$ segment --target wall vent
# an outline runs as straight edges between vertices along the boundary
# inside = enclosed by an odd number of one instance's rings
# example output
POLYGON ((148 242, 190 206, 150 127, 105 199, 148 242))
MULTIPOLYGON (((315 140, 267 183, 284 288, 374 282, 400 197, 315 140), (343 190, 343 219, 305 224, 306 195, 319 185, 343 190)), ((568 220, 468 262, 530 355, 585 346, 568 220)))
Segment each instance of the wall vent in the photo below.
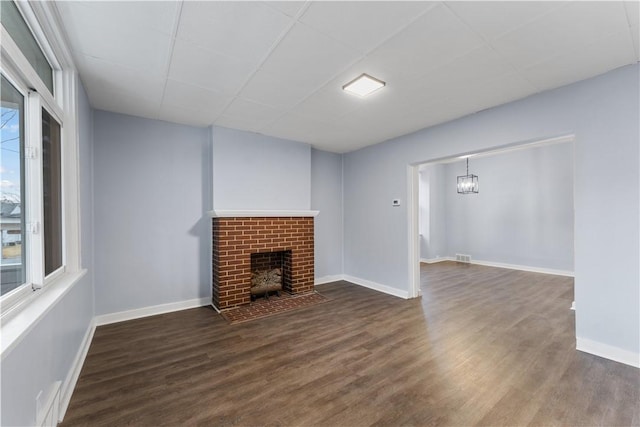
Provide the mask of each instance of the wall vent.
POLYGON ((457 262, 470 263, 471 261, 471 257, 470 255, 462 254, 456 254, 456 260, 457 262))

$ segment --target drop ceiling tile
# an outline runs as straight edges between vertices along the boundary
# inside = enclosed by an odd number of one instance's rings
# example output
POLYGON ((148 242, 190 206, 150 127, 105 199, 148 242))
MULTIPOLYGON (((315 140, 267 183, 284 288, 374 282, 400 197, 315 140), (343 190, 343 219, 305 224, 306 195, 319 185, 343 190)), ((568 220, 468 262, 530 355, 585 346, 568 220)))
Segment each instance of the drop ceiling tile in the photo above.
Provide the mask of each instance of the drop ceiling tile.
POLYGON ((359 128, 364 131, 360 134, 366 137, 370 141, 379 141, 388 140, 420 130, 433 125, 451 120, 460 117, 459 107, 450 105, 450 103, 443 101, 435 102, 427 102, 423 104, 418 108, 413 108, 397 109, 391 110, 386 114, 386 118, 381 120, 364 111, 348 116, 347 119, 353 122, 359 128))
POLYGON ((350 128, 345 124, 338 124, 329 122, 325 122, 310 118, 300 116, 293 113, 288 113, 283 116, 270 125, 261 130, 265 134, 291 140, 304 141, 313 144, 323 143, 329 141, 339 141, 343 140, 347 141, 350 136, 355 135, 350 128))
POLYGON ((415 21, 404 30, 387 41, 368 55, 364 62, 385 72, 390 78, 403 79, 410 78, 425 74, 426 70, 445 64, 453 59, 481 46, 483 42, 478 36, 473 33, 448 9, 442 5, 438 5, 415 21))
POLYGON ((160 106, 160 102, 155 100, 150 100, 143 97, 136 96, 124 91, 104 88, 90 84, 87 87, 87 94, 93 108, 113 112, 135 116, 156 119, 160 106))
POLYGON ((238 117, 233 117, 222 115, 217 118, 214 124, 217 126, 233 129, 242 130, 257 133, 261 133, 262 128, 267 124, 271 123, 270 122, 254 120, 238 117))
POLYGON ((539 91, 539 89, 518 73, 513 72, 484 80, 475 85, 466 87, 465 90, 452 92, 445 102, 447 104, 457 111, 457 117, 459 117, 513 101, 526 97, 539 91))
POLYGON ((169 74, 171 79, 213 90, 224 94, 235 94, 254 71, 254 67, 251 63, 212 52, 185 41, 176 40, 174 47, 169 74))
POLYGON ((307 2, 303 1, 296 1, 290 0, 292 1, 265 1, 264 3, 282 12, 291 17, 295 17, 299 13, 303 7, 307 2))
POLYGON ((368 52, 415 19, 419 15, 436 4, 432 2, 412 2, 357 1, 331 2, 313 2, 299 21, 363 53, 368 52))
POLYGON ((630 28, 630 31, 634 47, 636 57, 636 61, 640 61, 640 39, 639 26, 637 25, 630 28))
POLYGON ((636 62, 635 52, 629 31, 621 31, 613 34, 588 46, 573 49, 571 53, 564 54, 527 68, 522 71, 523 75, 541 90, 551 89, 557 87, 594 76, 624 65, 636 62))
POLYGON ((241 98, 251 100, 266 105, 270 105, 276 108, 290 108, 297 104, 309 95, 313 91, 312 87, 296 84, 286 80, 279 74, 270 72, 263 70, 258 70, 251 78, 250 80, 240 93, 241 98))
POLYGON ((276 119, 283 115, 284 111, 267 106, 237 97, 227 108, 224 112, 224 115, 228 117, 235 117, 258 121, 266 123, 270 123, 276 119))
POLYGON ((204 127, 210 126, 216 114, 215 112, 211 112, 206 109, 196 108, 191 108, 172 106, 174 105, 163 104, 160 108, 157 118, 165 121, 193 126, 204 127))
POLYGON ((360 57, 358 53, 325 35, 302 24, 296 24, 293 28, 270 55, 261 68, 271 73, 280 75, 283 81, 288 81, 295 85, 305 87, 310 90, 318 88, 360 57))
POLYGON ((62 1, 56 3, 65 24, 70 22, 79 25, 83 25, 85 29, 97 25, 109 26, 114 30, 125 27, 135 27, 149 29, 168 35, 172 35, 179 8, 179 2, 161 1, 62 1))
POLYGON ((500 1, 496 2, 486 1, 456 1, 445 3, 452 11, 472 28, 479 33, 488 39, 493 39, 503 34, 513 30, 543 15, 551 10, 559 7, 567 2, 561 1, 500 1))
POLYGON ((201 110, 205 111, 211 122, 223 112, 225 108, 233 99, 232 95, 227 95, 207 89, 177 81, 169 79, 166 82, 162 104, 169 112, 169 107, 176 108, 184 107, 182 108, 201 110))
POLYGON ((422 124, 424 121, 424 116, 420 117, 420 124, 417 126, 410 126, 407 122, 407 115, 402 123, 394 122, 387 126, 383 126, 379 123, 371 124, 367 124, 365 128, 359 130, 355 136, 356 140, 352 141, 351 135, 344 139, 343 148, 344 146, 343 152, 353 151, 371 144, 375 141, 382 142, 390 140, 399 136, 409 134, 424 127, 422 124))
POLYGON ((201 2, 184 2, 177 37, 179 39, 185 40, 214 52, 246 61, 256 65, 263 59, 277 40, 292 24, 291 18, 269 6, 259 2, 231 2, 223 1, 201 2))
POLYGON ((626 10, 629 23, 632 26, 636 26, 640 24, 640 1, 636 0, 634 1, 625 1, 624 3, 626 10))
POLYGON ((386 88, 383 88, 376 92, 365 98, 358 97, 341 90, 344 83, 333 79, 333 81, 296 106, 295 110, 298 115, 313 118, 318 118, 325 121, 334 120, 358 108, 364 103, 370 101, 379 95, 382 95, 386 88))
POLYGON ((162 31, 156 28, 163 25, 144 25, 148 22, 144 20, 139 23, 132 22, 125 12, 129 10, 127 5, 134 2, 123 2, 125 6, 117 7, 121 2, 116 3, 113 10, 106 6, 106 2, 91 3, 91 5, 102 5, 101 7, 93 6, 87 6, 83 3, 73 2, 61 2, 64 27, 70 41, 72 51, 116 63, 158 74, 165 73, 172 41, 168 31, 162 31))
POLYGON ((571 2, 563 7, 553 10, 546 15, 533 21, 526 25, 491 42, 495 49, 518 68, 526 68, 557 55, 570 55, 575 49, 592 44, 603 37, 614 32, 620 31, 623 25, 628 26, 624 7, 621 2, 571 2))
POLYGON ((467 87, 481 86, 483 82, 514 71, 513 67, 505 61, 491 47, 484 45, 439 67, 431 69, 421 77, 420 81, 416 82, 411 89, 417 94, 421 94, 421 89, 425 89, 430 98, 446 98, 449 91, 459 88, 466 90, 467 87))
POLYGON ((131 68, 111 62, 84 55, 76 55, 76 62, 79 72, 87 86, 96 87, 107 92, 114 90, 122 91, 134 96, 145 98, 158 102, 161 100, 165 82, 164 77, 149 74, 137 69, 131 68))

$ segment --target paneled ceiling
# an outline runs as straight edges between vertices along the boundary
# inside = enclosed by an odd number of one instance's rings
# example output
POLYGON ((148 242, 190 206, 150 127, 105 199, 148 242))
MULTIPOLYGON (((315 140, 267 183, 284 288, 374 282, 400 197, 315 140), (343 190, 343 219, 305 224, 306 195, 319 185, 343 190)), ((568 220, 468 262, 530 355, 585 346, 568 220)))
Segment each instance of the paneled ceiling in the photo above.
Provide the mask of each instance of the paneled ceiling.
POLYGON ((421 2, 379 1, 375 2, 217 1, 129 1, 81 2, 57 2, 61 23, 67 34, 81 77, 93 108, 196 126, 219 125, 308 143, 318 148, 336 152, 350 151, 543 91, 588 78, 639 61, 639 2, 563 2, 421 2), (387 82, 386 87, 363 99, 341 91, 343 85, 364 72, 387 82))

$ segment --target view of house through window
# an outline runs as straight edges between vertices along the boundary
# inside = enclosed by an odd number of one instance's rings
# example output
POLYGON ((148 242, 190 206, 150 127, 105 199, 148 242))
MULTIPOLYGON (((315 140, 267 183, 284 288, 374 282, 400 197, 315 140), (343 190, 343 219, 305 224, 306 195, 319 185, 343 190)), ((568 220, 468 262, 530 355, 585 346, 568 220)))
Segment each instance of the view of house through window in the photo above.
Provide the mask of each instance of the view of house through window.
POLYGON ((0 216, 1 238, 1 248, 2 252, 0 261, 1 281, 1 296, 23 284, 26 279, 25 239, 24 178, 24 98, 3 75, 1 81, 1 110, 0 133, 1 148, 0 155, 0 193, 1 207, 0 216))
POLYGON ((61 139, 60 125, 43 107, 42 112, 42 148, 43 170, 43 190, 44 224, 45 268, 45 275, 50 274, 62 266, 62 219, 61 168, 61 139))

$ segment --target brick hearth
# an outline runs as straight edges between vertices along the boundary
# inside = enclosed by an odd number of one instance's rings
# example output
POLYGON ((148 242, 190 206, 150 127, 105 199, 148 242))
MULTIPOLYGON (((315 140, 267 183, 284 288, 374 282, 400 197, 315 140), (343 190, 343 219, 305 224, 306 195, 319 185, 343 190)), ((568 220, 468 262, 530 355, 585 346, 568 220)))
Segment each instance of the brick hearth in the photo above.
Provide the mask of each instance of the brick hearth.
POLYGON ((213 222, 213 303, 220 311, 250 303, 251 253, 286 252, 283 289, 292 294, 308 293, 314 291, 314 217, 214 217, 213 222))

